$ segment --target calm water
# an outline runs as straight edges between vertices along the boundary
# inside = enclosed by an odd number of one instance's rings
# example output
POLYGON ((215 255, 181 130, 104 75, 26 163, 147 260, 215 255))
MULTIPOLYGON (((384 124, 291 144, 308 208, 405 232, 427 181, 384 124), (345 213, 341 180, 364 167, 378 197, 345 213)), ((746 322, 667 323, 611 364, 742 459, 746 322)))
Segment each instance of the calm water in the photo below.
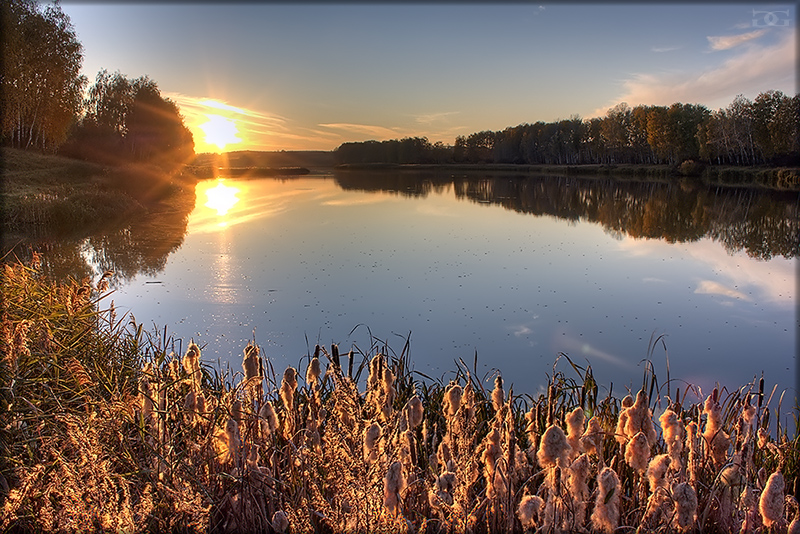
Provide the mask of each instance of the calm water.
MULTIPOLYGON (((650 354, 660 384, 666 379, 667 354, 674 386, 700 385, 707 394, 716 383, 735 389, 763 373, 767 384, 795 390, 795 339, 797 330, 794 258, 798 252, 797 195, 776 197, 742 190, 735 191, 601 180, 353 172, 285 179, 203 181, 197 185, 195 207, 188 217, 154 227, 140 236, 131 230, 84 241, 73 261, 86 260, 93 269, 115 268, 119 276, 114 305, 149 326, 166 327, 178 338, 204 345, 203 357, 241 370, 241 350, 250 338, 262 346, 278 372, 288 365, 298 365, 315 343, 366 350, 378 341, 400 352, 409 333, 411 362, 416 370, 435 377, 452 378, 458 357, 471 364, 477 351, 479 375, 498 368, 516 392, 536 393, 545 385, 560 352, 582 366, 590 364, 601 386, 614 385, 614 392, 641 385, 645 360, 650 354), (651 340, 661 336, 665 342, 650 351, 651 340)), ((575 377, 564 359, 556 368, 575 377)))

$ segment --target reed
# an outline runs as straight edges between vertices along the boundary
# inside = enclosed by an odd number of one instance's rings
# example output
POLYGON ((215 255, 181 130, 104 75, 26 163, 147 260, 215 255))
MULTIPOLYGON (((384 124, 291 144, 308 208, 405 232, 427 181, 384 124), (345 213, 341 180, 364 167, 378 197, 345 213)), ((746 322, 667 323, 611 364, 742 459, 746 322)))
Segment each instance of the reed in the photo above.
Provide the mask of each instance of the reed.
POLYGON ((729 392, 716 390, 706 397, 692 387, 670 396, 652 373, 644 377, 642 389, 620 400, 609 393, 601 399, 591 371, 560 355, 570 373, 554 369, 546 393, 536 396, 514 394, 497 373, 489 390, 477 375, 477 363, 456 362, 454 378, 447 383, 409 371, 408 342, 399 355, 377 338, 366 351, 356 347, 346 355, 319 346, 296 367, 277 373, 255 342, 243 347, 241 372, 223 371, 203 363, 201 347, 191 342, 184 352, 166 330, 147 332, 131 317, 117 318, 112 304, 101 310, 108 294, 91 280, 50 283, 41 276, 35 254, 32 264, 6 263, 2 275, 0 398, 0 530, 20 532, 119 530, 134 532, 544 532, 636 530, 643 532, 785 532, 796 524, 800 439, 783 425, 770 434, 770 420, 781 414, 783 398, 765 394, 763 381, 729 392))

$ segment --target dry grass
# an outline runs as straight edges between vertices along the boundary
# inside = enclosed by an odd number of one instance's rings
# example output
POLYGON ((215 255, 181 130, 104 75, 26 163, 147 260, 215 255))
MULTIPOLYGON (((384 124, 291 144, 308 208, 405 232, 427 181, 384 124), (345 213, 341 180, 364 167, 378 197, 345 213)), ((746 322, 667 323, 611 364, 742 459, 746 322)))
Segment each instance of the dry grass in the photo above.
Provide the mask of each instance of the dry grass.
POLYGON ((591 371, 570 363, 577 379, 554 370, 546 396, 515 395, 498 376, 489 391, 462 361, 452 382, 444 384, 408 372, 406 347, 398 357, 377 342, 368 350, 339 355, 338 347, 318 348, 297 371, 291 367, 277 376, 254 343, 243 349, 243 372, 225 376, 202 363, 201 348, 191 344, 182 356, 167 351, 173 343, 166 334, 148 333, 132 321, 116 318, 112 306, 100 311, 102 293, 90 281, 49 284, 39 275, 35 257, 33 265, 8 264, 3 271, 1 392, 0 397, 0 530, 19 532, 79 531, 270 532, 619 532, 796 532, 799 440, 780 428, 770 437, 770 414, 781 411, 780 400, 755 383, 730 393, 696 397, 691 389, 660 396, 655 375, 645 376, 641 392, 628 398, 600 397, 591 371))

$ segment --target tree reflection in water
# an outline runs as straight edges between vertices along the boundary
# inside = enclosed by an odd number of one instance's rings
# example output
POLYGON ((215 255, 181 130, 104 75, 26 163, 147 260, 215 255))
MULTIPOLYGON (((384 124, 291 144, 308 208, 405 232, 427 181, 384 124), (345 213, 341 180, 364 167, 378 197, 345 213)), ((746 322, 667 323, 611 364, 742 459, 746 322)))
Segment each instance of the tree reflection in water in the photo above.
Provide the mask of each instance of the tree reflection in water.
MULTIPOLYGON (((799 193, 741 188, 727 188, 684 182, 647 182, 627 180, 521 175, 479 172, 455 173, 444 169, 435 171, 335 171, 334 176, 338 185, 346 190, 379 191, 414 197, 425 196, 452 188, 457 198, 492 205, 535 216, 552 216, 573 221, 586 221, 600 224, 610 235, 662 239, 671 243, 696 241, 708 237, 720 242, 730 254, 743 250, 751 257, 766 260, 776 256, 794 258, 800 255, 800 224, 798 216, 799 193)), ((188 217, 195 205, 194 187, 184 187, 171 198, 125 226, 105 230, 86 236, 38 238, 18 243, 5 258, 28 260, 32 251, 43 252, 43 270, 54 279, 81 278, 98 274, 92 266, 115 271, 114 283, 121 284, 139 274, 155 275, 165 268, 169 255, 181 247, 187 230, 188 217)))
POLYGON ((599 223, 610 235, 662 239, 670 243, 697 241, 707 237, 720 242, 730 254, 743 250, 751 257, 767 260, 775 256, 797 257, 800 250, 800 224, 798 213, 800 194, 748 188, 727 188, 687 182, 648 182, 602 178, 585 178, 499 174, 392 171, 352 171, 336 172, 336 180, 343 189, 371 191, 386 191, 408 196, 425 196, 430 193, 452 187, 457 198, 500 206, 517 212, 539 216, 546 215, 568 220, 599 223))
POLYGON ((87 237, 76 230, 72 234, 31 238, 3 247, 12 252, 5 256, 5 261, 13 261, 15 257, 28 262, 33 251, 42 252, 42 269, 47 276, 56 280, 63 280, 70 276, 80 281, 83 277, 99 275, 94 267, 115 272, 111 280, 111 286, 122 284, 140 273, 151 275, 161 272, 165 268, 168 256, 182 246, 187 229, 188 217, 195 205, 195 191, 193 186, 184 186, 176 189, 168 199, 151 207, 147 213, 122 225, 97 231, 87 237))

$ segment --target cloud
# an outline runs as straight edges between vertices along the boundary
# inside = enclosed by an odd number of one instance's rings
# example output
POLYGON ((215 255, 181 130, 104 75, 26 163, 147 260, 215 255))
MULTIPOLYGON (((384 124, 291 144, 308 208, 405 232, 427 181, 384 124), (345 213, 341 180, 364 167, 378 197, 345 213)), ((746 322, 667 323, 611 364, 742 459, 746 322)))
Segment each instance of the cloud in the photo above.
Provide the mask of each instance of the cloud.
POLYGON ((386 138, 395 138, 399 135, 401 135, 397 130, 380 126, 355 124, 349 123, 329 123, 327 124, 320 124, 317 126, 328 128, 343 130, 351 132, 366 134, 386 138))
POLYGON ((735 47, 747 42, 760 38, 767 33, 767 29, 762 29, 742 34, 726 36, 708 36, 707 38, 712 50, 727 50, 735 47))
POLYGON ((677 50, 681 48, 680 46, 671 46, 669 47, 653 47, 652 46, 651 51, 657 53, 661 53, 673 51, 677 50))
POLYGON ((724 106, 723 102, 729 103, 739 94, 756 94, 770 89, 787 90, 794 94, 794 89, 782 89, 794 87, 796 68, 795 30, 791 29, 782 36, 777 43, 767 46, 752 43, 735 56, 727 59, 718 66, 702 72, 690 71, 671 72, 658 74, 644 73, 635 74, 623 82, 623 92, 611 103, 590 113, 589 117, 604 117, 610 108, 620 102, 627 102, 630 106, 643 105, 670 105, 677 102, 724 106))
POLYGON ((451 112, 442 112, 416 115, 415 118, 416 122, 427 125, 429 125, 434 122, 442 120, 450 116, 455 115, 461 113, 458 111, 453 111, 451 112))
POLYGON ((698 286, 695 290, 695 294, 702 294, 719 295, 747 301, 752 300, 742 293, 717 282, 709 280, 701 280, 698 286))

